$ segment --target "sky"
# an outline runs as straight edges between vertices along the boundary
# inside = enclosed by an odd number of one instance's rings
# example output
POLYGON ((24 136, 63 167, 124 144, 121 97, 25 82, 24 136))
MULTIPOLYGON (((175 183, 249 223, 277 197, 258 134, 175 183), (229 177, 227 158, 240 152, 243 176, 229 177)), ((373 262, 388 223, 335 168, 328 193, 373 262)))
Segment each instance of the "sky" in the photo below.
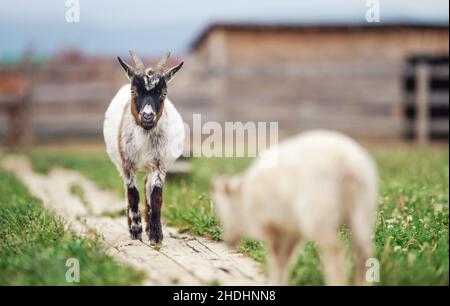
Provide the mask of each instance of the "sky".
MULTIPOLYGON (((308 24, 341 23, 365 23, 366 0, 181 0, 41 0, 37 1, 23 0, 0 0, 0 57, 18 56, 30 47, 38 54, 50 55, 62 49, 78 49, 87 54, 108 55, 125 55, 128 49, 133 49, 144 56, 156 56, 170 49, 173 53, 181 55, 189 51, 190 44, 208 25, 214 22, 297 23, 308 24), (80 21, 73 23, 67 22, 65 17, 67 12, 66 1, 79 1, 80 21)), ((449 0, 379 0, 381 23, 429 23, 448 24, 449 16, 449 0)))

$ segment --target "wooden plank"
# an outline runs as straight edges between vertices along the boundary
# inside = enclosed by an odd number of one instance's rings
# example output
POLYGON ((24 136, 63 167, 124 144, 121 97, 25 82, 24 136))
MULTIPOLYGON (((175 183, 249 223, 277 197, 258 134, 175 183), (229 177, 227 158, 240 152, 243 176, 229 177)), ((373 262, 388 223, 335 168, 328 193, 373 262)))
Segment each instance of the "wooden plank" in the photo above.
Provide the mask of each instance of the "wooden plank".
POLYGON ((114 95, 116 90, 110 83, 100 82, 94 82, 90 83, 71 83, 65 84, 49 83, 39 84, 34 87, 32 93, 34 104, 39 104, 64 103, 66 104, 75 103, 79 101, 90 101, 94 103, 104 101, 105 104, 110 101, 114 95))
MULTIPOLYGON (((429 106, 434 107, 442 107, 449 106, 449 91, 438 91, 434 90, 429 92, 428 96, 428 100, 429 106)), ((416 95, 413 93, 407 93, 405 96, 405 105, 416 105, 416 95)))
MULTIPOLYGON (((449 77, 449 67, 445 65, 437 65, 439 66, 428 65, 428 67, 430 78, 448 79, 449 77)), ((416 75, 417 71, 416 71, 415 67, 411 66, 406 68, 404 73, 406 77, 410 76, 408 77, 414 78, 416 75)))
POLYGON ((416 131, 416 138, 419 145, 423 146, 427 145, 429 136, 429 111, 428 107, 429 77, 429 73, 428 66, 422 64, 417 66, 416 71, 417 88, 416 99, 416 108, 417 112, 415 129, 416 131))
MULTIPOLYGON (((437 134, 444 134, 444 133, 448 134, 449 132, 449 124, 448 119, 433 119, 433 120, 429 122, 429 131, 430 135, 437 134)), ((413 131, 416 125, 417 124, 413 121, 407 121, 405 124, 408 131, 413 131)))

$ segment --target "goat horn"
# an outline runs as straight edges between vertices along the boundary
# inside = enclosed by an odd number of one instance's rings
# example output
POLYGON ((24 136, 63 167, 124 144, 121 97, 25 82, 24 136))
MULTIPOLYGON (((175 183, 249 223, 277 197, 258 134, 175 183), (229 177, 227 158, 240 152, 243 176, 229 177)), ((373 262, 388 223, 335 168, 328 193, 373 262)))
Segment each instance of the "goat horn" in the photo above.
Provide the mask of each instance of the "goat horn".
POLYGON ((136 53, 132 50, 129 51, 130 54, 135 67, 135 69, 137 74, 144 74, 145 72, 145 66, 143 62, 136 53))
POLYGON ((170 52, 167 52, 163 58, 159 61, 155 69, 157 71, 163 72, 165 71, 167 62, 170 56, 170 52))

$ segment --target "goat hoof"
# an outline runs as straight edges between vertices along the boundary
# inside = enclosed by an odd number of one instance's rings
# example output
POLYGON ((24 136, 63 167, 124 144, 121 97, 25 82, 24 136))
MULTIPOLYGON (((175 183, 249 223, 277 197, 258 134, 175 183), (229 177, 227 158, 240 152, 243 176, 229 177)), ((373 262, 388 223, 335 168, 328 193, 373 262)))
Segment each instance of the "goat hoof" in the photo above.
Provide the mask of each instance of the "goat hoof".
POLYGON ((141 240, 142 242, 142 235, 139 233, 132 233, 134 232, 130 233, 130 238, 133 240, 141 240))
POLYGON ((134 227, 130 229, 130 235, 132 240, 142 240, 142 227, 134 227))
POLYGON ((162 245, 162 244, 163 243, 159 242, 150 241, 150 246, 154 248, 155 250, 159 251, 161 249, 162 245))
POLYGON ((149 245, 150 243, 150 247, 151 246, 158 250, 160 249, 162 245, 162 241, 158 241, 160 242, 154 240, 150 240, 149 245))
POLYGON ((156 246, 161 244, 163 239, 163 234, 161 233, 153 233, 155 234, 150 233, 149 237, 149 241, 151 246, 156 246))

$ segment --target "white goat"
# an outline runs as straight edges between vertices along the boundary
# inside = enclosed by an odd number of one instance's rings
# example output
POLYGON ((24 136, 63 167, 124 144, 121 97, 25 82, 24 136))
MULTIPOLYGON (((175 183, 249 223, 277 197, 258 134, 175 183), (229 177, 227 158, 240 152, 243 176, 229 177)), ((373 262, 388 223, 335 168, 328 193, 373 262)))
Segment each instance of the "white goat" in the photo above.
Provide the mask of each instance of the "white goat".
POLYGON ((185 136, 183 120, 173 105, 167 97, 167 84, 181 67, 183 62, 172 68, 166 70, 166 63, 169 53, 159 63, 155 69, 151 68, 146 69, 142 61, 134 52, 130 52, 135 67, 130 66, 118 58, 131 83, 126 85, 121 88, 111 102, 106 112, 103 131, 108 154, 116 166, 124 180, 128 204, 127 216, 131 239, 142 239, 142 232, 141 215, 139 209, 139 195, 136 185, 136 171, 144 171, 148 173, 145 182, 145 210, 146 228, 151 244, 161 243, 163 238, 160 218, 162 202, 162 191, 167 168, 182 154, 185 136))
POLYGON ((300 135, 264 152, 262 156, 254 162, 245 174, 227 179, 219 178, 214 181, 214 197, 217 212, 223 224, 223 239, 233 245, 246 236, 266 242, 269 253, 269 272, 271 282, 278 284, 287 284, 290 264, 295 257, 297 247, 301 241, 314 240, 321 251, 326 283, 330 285, 346 285, 345 257, 338 236, 338 227, 342 224, 347 224, 350 230, 356 268, 355 284, 364 284, 365 277, 365 263, 372 253, 372 236, 376 214, 377 190, 377 175, 376 166, 366 151, 351 139, 336 132, 324 131, 311 131, 300 135), (264 163, 268 161, 275 161, 273 168, 264 163))

